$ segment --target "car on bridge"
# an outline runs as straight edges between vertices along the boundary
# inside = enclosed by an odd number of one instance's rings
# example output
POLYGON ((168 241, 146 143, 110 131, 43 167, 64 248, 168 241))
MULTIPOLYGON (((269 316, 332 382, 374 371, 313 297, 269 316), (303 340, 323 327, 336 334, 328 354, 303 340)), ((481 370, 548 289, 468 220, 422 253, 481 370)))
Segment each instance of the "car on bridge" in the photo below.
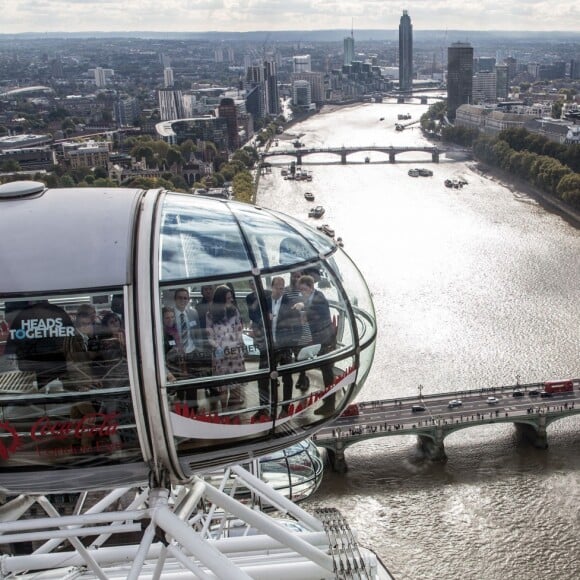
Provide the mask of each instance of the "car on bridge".
POLYGON ((522 390, 518 389, 517 389, 513 391, 512 396, 515 397, 520 397, 524 396, 524 392, 522 390))
POLYGON ((499 403, 499 399, 494 396, 491 396, 487 398, 487 403, 490 404, 495 404, 499 403))
POLYGON ((458 399, 455 399, 448 402, 448 408, 454 408, 462 406, 462 401, 458 399))
POLYGON ((423 405, 417 404, 415 404, 411 406, 411 411, 414 412, 421 412, 426 410, 426 407, 423 405))

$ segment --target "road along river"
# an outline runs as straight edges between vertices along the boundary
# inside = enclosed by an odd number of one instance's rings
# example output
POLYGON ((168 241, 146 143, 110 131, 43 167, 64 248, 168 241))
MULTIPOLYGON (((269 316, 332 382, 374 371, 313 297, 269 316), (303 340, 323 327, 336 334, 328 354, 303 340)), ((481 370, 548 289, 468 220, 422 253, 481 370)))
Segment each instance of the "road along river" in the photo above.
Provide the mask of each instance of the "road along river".
MULTIPOLYGON (((345 249, 363 272, 374 298, 379 330, 374 366, 358 400, 368 400, 418 395, 419 384, 428 393, 513 384, 580 376, 580 232, 560 217, 545 210, 531 198, 477 173, 474 162, 458 160, 457 155, 442 156, 440 164, 433 164, 429 154, 404 153, 391 165, 384 154, 360 152, 342 166, 336 156, 305 157, 303 168, 312 170, 312 182, 283 180, 278 167, 260 179, 257 203, 309 221, 304 191, 312 191, 326 210, 324 218, 344 240, 345 249), (433 169, 433 177, 409 177, 407 171, 415 166, 433 169), (462 177, 468 183, 461 189, 446 188, 443 180, 462 177)), ((511 425, 479 427, 459 432, 445 439, 448 461, 441 465, 420 459, 411 436, 376 439, 349 448, 345 456, 350 470, 345 476, 327 472, 321 488, 303 507, 336 505, 348 518, 363 544, 377 550, 398 580, 462 579, 487 580, 519 578, 574 580, 580 576, 580 419, 570 418, 548 427, 549 450, 541 452, 518 440, 511 425)), ((291 140, 297 136, 305 147, 338 147, 349 145, 431 145, 418 129, 394 130, 398 114, 410 113, 415 120, 428 108, 424 105, 382 103, 330 109, 292 127, 286 141, 280 140, 275 148, 292 147, 291 140)))

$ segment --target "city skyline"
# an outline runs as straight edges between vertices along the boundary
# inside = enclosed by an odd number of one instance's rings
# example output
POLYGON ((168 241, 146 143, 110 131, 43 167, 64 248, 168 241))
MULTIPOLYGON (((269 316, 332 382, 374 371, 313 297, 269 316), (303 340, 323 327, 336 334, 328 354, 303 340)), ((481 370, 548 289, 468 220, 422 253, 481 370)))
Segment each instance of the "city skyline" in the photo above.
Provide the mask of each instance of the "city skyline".
POLYGON ((529 1, 519 0, 504 4, 485 0, 474 5, 457 0, 443 0, 437 3, 402 3, 389 0, 363 0, 355 5, 337 0, 316 0, 293 3, 267 0, 193 0, 127 1, 122 3, 98 0, 21 0, 15 3, 7 3, 2 10, 2 33, 111 32, 132 32, 141 31, 164 32, 247 32, 265 30, 302 30, 306 21, 311 30, 350 30, 353 25, 355 29, 397 29, 402 8, 412 10, 414 29, 526 31, 563 31, 578 32, 580 9, 575 3, 557 4, 535 0, 529 1))

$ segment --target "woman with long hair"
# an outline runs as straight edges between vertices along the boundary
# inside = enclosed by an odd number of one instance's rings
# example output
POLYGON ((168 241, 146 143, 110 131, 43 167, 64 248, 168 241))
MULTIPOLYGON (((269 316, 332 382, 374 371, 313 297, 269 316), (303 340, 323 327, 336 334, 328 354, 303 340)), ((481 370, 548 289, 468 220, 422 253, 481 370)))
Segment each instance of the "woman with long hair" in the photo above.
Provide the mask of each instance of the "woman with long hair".
MULTIPOLYGON (((206 324, 208 335, 208 342, 212 349, 212 374, 215 376, 245 372, 243 336, 242 332, 243 326, 240 313, 235 304, 233 290, 226 284, 218 286, 215 290, 212 302, 208 310, 206 324)), ((222 405, 222 409, 228 409, 232 410, 241 408, 245 404, 240 383, 237 383, 222 387, 212 392, 218 398, 222 405)))

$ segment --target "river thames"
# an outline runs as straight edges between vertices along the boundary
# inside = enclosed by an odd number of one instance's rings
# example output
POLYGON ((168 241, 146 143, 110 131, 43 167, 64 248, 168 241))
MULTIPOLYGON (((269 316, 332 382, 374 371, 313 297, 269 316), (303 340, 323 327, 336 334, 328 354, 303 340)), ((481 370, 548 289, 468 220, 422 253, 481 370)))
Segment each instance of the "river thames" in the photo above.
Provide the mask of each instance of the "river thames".
MULTIPOLYGON (((364 274, 374 299, 378 325, 377 349, 371 373, 357 401, 418 395, 419 384, 428 393, 514 384, 580 376, 580 232, 562 218, 543 209, 535 200, 476 172, 474 163, 450 154, 434 165, 428 153, 404 153, 391 165, 384 153, 352 154, 347 165, 341 165, 337 156, 306 157, 302 166, 312 172, 313 182, 283 180, 279 167, 261 178, 256 203, 311 222, 303 192, 311 190, 326 209, 324 219, 344 241, 345 249, 364 274), (433 177, 410 177, 407 173, 412 166, 433 169, 433 177), (462 189, 448 189, 443 180, 461 178, 468 182, 462 189)), ((491 580, 520 578, 574 580, 580 576, 580 417, 558 421, 548 428, 549 450, 540 451, 517 439, 513 425, 490 425, 463 430, 444 439, 448 462, 435 464, 420 458, 412 437, 374 439, 346 449, 347 473, 340 475, 327 471, 319 491, 304 503, 305 508, 336 506, 358 533, 360 543, 377 551, 397 580, 464 579, 491 580)), ((328 109, 289 129, 306 147, 431 145, 417 128, 396 132, 397 114, 410 113, 413 121, 428 109, 426 105, 383 103, 328 109)), ((280 140, 273 150, 292 147, 291 141, 280 140)))

